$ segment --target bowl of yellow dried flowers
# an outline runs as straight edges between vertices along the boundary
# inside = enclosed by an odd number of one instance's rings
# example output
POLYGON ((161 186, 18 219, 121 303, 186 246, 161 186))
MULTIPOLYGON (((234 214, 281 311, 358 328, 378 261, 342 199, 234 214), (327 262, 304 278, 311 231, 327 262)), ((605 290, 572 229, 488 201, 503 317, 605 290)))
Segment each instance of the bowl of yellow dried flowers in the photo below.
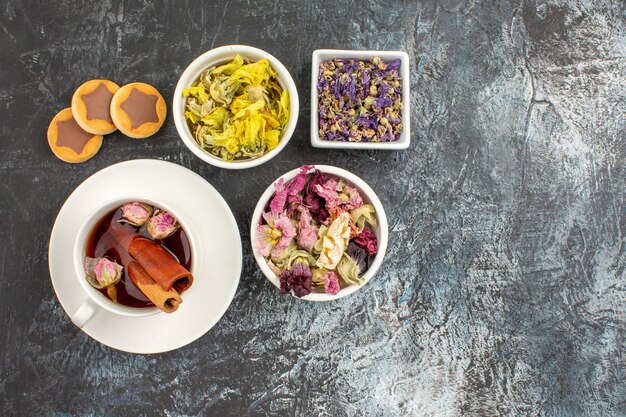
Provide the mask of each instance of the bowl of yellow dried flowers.
POLYGON ((294 132, 299 111, 299 101, 295 84, 290 74, 281 62, 269 53, 253 47, 241 45, 227 45, 210 50, 197 58, 186 68, 176 86, 172 107, 175 124, 180 137, 188 148, 201 159, 215 166, 230 169, 242 169, 257 166, 271 159, 285 147, 294 132))

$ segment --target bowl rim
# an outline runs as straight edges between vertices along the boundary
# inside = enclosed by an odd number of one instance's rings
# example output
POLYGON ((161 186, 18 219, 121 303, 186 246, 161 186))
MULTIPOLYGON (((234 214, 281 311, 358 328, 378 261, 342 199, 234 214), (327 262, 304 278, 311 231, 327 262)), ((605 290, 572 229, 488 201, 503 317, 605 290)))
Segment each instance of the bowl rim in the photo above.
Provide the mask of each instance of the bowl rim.
POLYGON ((248 45, 224 45, 205 52, 193 60, 182 73, 177 83, 172 102, 172 113, 176 129, 181 140, 194 154, 207 163, 224 169, 245 169, 260 165, 268 161, 278 154, 289 142, 296 128, 299 114, 299 101, 298 92, 294 81, 290 73, 278 59, 266 51, 248 45), (244 58, 253 60, 268 59, 272 68, 277 72, 277 79, 280 85, 289 92, 290 106, 290 115, 277 147, 257 158, 238 161, 225 161, 200 148, 191 134, 184 116, 184 108, 185 100, 182 95, 183 90, 191 85, 203 70, 227 59, 224 54, 234 57, 238 54, 244 58))
POLYGON ((410 66, 409 57, 406 52, 398 50, 353 50, 331 49, 317 49, 312 52, 310 125, 310 139, 312 147, 336 149, 365 149, 388 150, 400 150, 407 149, 410 145, 410 66), (319 70, 319 65, 322 60, 337 58, 348 58, 367 59, 378 56, 385 60, 394 59, 400 59, 401 63, 400 70, 402 81, 402 98, 403 108, 401 114, 403 125, 403 130, 399 139, 394 142, 338 142, 323 140, 319 137, 318 128, 319 123, 317 110, 318 106, 317 81, 319 70))
MULTIPOLYGON (((342 289, 335 295, 327 293, 311 293, 298 299, 309 301, 333 301, 349 295, 364 287, 375 275, 382 265, 388 244, 388 223, 384 208, 376 193, 364 180, 347 170, 338 167, 327 165, 315 165, 307 172, 309 173, 318 168, 322 173, 338 176, 349 181, 359 189, 375 208, 380 232, 378 239, 378 251, 369 269, 364 275, 364 282, 360 285, 350 285, 342 289)), ((250 227, 250 239, 254 257, 259 267, 267 279, 276 287, 280 289, 280 280, 269 267, 265 259, 256 251, 256 230, 263 211, 274 193, 274 184, 282 178, 286 183, 294 178, 300 171, 299 167, 282 175, 270 184, 260 197, 252 215, 250 227)))

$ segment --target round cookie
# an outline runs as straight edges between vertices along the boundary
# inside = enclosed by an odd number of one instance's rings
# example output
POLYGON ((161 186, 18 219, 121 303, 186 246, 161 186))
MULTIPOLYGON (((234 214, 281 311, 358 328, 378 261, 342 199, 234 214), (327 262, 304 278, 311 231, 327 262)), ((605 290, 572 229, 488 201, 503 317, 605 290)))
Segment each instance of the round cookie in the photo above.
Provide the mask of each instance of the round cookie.
POLYGON ((89 133, 84 131, 78 124, 73 116, 71 108, 67 108, 60 111, 52 120, 48 128, 47 137, 49 145, 53 153, 60 159, 69 163, 78 163, 86 161, 95 155, 102 145, 102 136, 89 133))
POLYGON ((103 135, 111 133, 117 129, 111 117, 110 110, 110 104, 113 97, 120 87, 113 82, 106 80, 90 80, 81 85, 75 92, 72 98, 71 107, 74 118, 80 127, 87 132, 92 134, 103 135))
POLYGON ((158 91, 153 87, 147 84, 138 82, 125 85, 116 92, 111 102, 111 108, 110 112, 114 123, 121 132, 130 137, 139 139, 149 137, 158 131, 162 125, 165 119, 167 110, 165 101, 158 91))

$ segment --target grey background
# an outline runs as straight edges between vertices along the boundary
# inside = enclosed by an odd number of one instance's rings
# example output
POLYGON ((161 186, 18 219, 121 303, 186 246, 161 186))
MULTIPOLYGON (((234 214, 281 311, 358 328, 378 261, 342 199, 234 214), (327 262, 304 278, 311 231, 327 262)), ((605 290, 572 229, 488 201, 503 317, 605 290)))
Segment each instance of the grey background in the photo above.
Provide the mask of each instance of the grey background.
POLYGON ((317 415, 328 416, 515 415, 596 416, 625 415, 625 337, 625 86, 626 48, 623 1, 436 2, 356 1, 319 2, 275 1, 168 2, 110 1, 10 1, 0 5, 0 218, 0 335, 0 415, 317 415), (238 292, 227 314, 209 333, 190 345, 173 352, 149 356, 122 353, 98 344, 72 325, 53 294, 47 271, 47 245, 53 221, 66 196, 89 175, 113 163, 136 158, 157 158, 176 162, 202 175, 223 194, 235 214, 242 234, 244 265, 238 292), (74 88, 89 78, 107 78, 121 84, 138 80, 154 84, 171 104, 175 82, 194 57, 214 47, 234 43, 251 44, 275 54, 291 72, 300 91, 301 109, 297 131, 286 149, 268 164, 238 173, 207 166, 189 152, 178 138, 170 115, 156 137, 140 142, 115 134, 108 136, 96 158, 75 167, 55 159, 47 145, 45 131, 54 113, 69 105, 74 88), (390 246, 381 272, 363 290, 341 301, 317 305, 282 296, 260 273, 251 254, 247 225, 258 196, 276 177, 304 163, 324 163, 349 169, 367 181, 383 201, 390 223, 390 246), (314 48, 405 49, 411 58, 411 149, 398 152, 316 150, 309 145, 310 63, 314 48))

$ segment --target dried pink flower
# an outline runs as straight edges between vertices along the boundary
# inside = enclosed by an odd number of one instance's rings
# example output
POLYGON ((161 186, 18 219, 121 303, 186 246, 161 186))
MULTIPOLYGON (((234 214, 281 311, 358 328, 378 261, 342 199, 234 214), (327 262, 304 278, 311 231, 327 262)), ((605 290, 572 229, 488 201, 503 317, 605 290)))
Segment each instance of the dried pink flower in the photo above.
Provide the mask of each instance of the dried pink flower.
POLYGON ((367 251, 368 255, 372 256, 376 254, 378 250, 378 245, 377 238, 369 226, 365 226, 362 232, 357 237, 353 239, 354 243, 367 251))
POLYGON ((257 242, 259 254, 264 257, 272 256, 273 257, 280 257, 280 253, 289 247, 289 245, 296 234, 296 231, 288 217, 284 213, 276 214, 267 211, 263 216, 267 224, 260 225, 257 229, 257 242))
POLYGON ((299 247, 310 252, 318 239, 318 227, 311 223, 313 220, 309 211, 305 206, 298 206, 297 209, 300 213, 300 218, 298 224, 297 242, 299 247))
POLYGON ((122 218, 119 222, 125 222, 137 227, 143 226, 153 213, 153 208, 147 204, 135 202, 124 204, 121 208, 121 212, 122 218))
POLYGON ((160 240, 167 238, 177 230, 179 226, 177 220, 166 211, 157 209, 152 217, 148 221, 146 225, 146 229, 148 233, 153 239, 160 240))

